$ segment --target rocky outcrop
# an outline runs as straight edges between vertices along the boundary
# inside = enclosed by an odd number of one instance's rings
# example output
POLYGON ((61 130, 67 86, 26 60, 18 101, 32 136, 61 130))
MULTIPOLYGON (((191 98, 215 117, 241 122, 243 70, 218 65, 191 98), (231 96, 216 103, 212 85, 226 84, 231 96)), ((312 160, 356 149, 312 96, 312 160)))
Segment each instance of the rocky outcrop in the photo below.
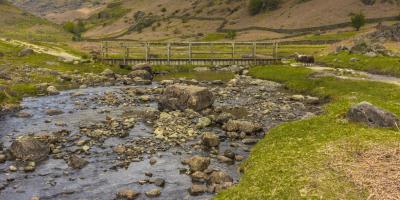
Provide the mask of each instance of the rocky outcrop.
POLYGON ((381 39, 395 41, 400 42, 400 23, 398 23, 391 26, 383 26, 377 31, 368 35, 372 38, 377 39, 381 39))
POLYGON ((200 111, 210 107, 213 105, 214 98, 213 95, 207 88, 203 87, 188 85, 179 84, 175 84, 167 87, 163 95, 160 99, 159 104, 160 109, 163 110, 167 109, 168 110, 179 110, 192 109, 196 111, 200 111))
POLYGON ((363 38, 364 39, 359 39, 355 41, 354 42, 354 46, 351 47, 350 52, 353 53, 362 54, 366 55, 370 57, 374 57, 378 55, 388 55, 388 56, 392 55, 392 52, 391 51, 386 49, 380 42, 376 42, 363 38))
POLYGON ((388 112, 377 107, 368 102, 362 102, 358 104, 350 108, 350 109, 347 113, 347 117, 350 121, 363 123, 369 125, 367 126, 376 127, 383 127, 398 128, 399 123, 399 119, 392 113, 388 112))
POLYGON ((37 162, 46 159, 50 151, 50 149, 49 145, 34 138, 35 137, 26 136, 28 137, 24 137, 20 138, 13 142, 9 149, 9 150, 14 157, 21 160, 26 161, 33 161, 37 162))

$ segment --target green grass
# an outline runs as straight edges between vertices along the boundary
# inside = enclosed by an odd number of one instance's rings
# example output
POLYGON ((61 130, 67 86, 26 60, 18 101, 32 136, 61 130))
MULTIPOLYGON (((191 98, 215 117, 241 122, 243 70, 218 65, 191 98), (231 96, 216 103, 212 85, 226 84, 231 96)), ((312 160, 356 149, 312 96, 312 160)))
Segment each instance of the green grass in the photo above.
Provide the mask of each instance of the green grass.
POLYGON ((321 41, 338 40, 343 40, 351 38, 358 34, 360 32, 353 31, 349 31, 351 32, 334 33, 330 33, 317 35, 316 34, 310 35, 306 35, 304 38, 304 40, 317 41, 321 41))
POLYGON ((344 120, 344 115, 351 105, 364 101, 368 101, 400 116, 400 98, 399 87, 393 85, 375 82, 343 80, 338 80, 333 78, 311 79, 307 77, 313 72, 305 68, 294 68, 286 66, 267 66, 251 68, 251 75, 255 77, 279 82, 285 84, 288 89, 298 93, 304 93, 316 95, 322 98, 329 98, 331 102, 326 105, 324 114, 305 120, 286 123, 270 130, 266 135, 253 149, 249 158, 242 166, 245 172, 238 185, 219 194, 216 199, 331 199, 366 199, 369 195, 367 189, 356 186, 352 180, 344 175, 342 171, 333 170, 328 163, 332 161, 332 156, 344 152, 350 156, 355 155, 359 152, 377 145, 388 146, 399 141, 400 135, 397 131, 386 129, 369 128, 359 124, 351 123, 344 120), (340 147, 345 145, 346 149, 340 147))
POLYGON ((199 40, 205 42, 210 42, 222 40, 226 38, 226 34, 224 33, 210 33, 208 34, 204 37, 199 40))
POLYGON ((0 13, 3 15, 0 18, 0 26, 2 27, 0 30, 0 37, 10 38, 22 40, 27 41, 50 41, 54 42, 69 41, 72 35, 66 32, 58 25, 45 20, 28 13, 8 3, 0 4, 0 13))
POLYGON ((331 67, 342 68, 346 68, 365 71, 378 74, 389 75, 400 77, 400 57, 391 57, 385 56, 369 57, 364 55, 356 54, 352 54, 347 52, 343 52, 338 54, 330 54, 326 56, 320 57, 317 58, 317 62, 322 63, 331 67), (356 58, 360 61, 353 62, 350 60, 353 58, 356 58))
POLYGON ((315 55, 322 51, 322 50, 328 46, 324 45, 280 45, 279 48, 279 56, 283 57, 287 57, 295 54, 296 53, 304 54, 309 55, 315 55))
POLYGON ((114 6, 108 7, 101 11, 102 15, 107 15, 107 17, 99 18, 99 14, 97 13, 89 17, 88 19, 84 20, 85 28, 88 29, 98 26, 103 26, 111 24, 124 16, 130 12, 130 9, 128 9, 124 8, 121 4, 115 2, 114 6))
MULTIPOLYGON (((17 54, 22 48, 11 45, 6 43, 0 42, 0 52, 5 53, 4 57, 0 58, 0 66, 4 66, 4 69, 10 70, 17 69, 18 67, 27 65, 33 68, 45 68, 62 72, 78 73, 82 74, 87 73, 93 73, 97 74, 102 72, 108 68, 119 74, 125 74, 129 73, 129 70, 119 68, 119 67, 107 65, 99 63, 84 63, 76 65, 70 63, 60 62, 57 57, 46 54, 40 54, 36 53, 32 55, 23 57, 18 57, 17 54)), ((59 82, 57 75, 34 73, 29 73, 29 75, 22 75, 22 71, 20 77, 29 78, 29 82, 24 82, 8 81, 0 79, 0 85, 5 86, 6 90, 0 92, 0 105, 3 103, 16 103, 24 97, 38 95, 38 91, 35 85, 42 83, 49 83, 61 89, 66 89, 76 87, 78 86, 72 83, 66 82, 59 82)))

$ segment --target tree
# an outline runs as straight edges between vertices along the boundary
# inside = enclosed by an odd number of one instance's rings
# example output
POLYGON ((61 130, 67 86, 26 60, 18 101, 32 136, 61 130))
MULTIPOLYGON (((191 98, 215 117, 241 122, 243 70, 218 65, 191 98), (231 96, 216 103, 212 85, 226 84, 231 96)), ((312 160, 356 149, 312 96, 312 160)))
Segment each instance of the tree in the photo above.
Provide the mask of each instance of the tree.
POLYGON ((225 37, 232 40, 236 38, 236 31, 231 30, 229 31, 228 31, 225 37))
POLYGON ((73 34, 72 40, 77 41, 81 39, 81 33, 82 33, 86 30, 85 27, 84 23, 80 20, 76 23, 70 21, 65 23, 63 27, 64 29, 65 30, 73 34))
POLYGON ((263 7, 263 0, 250 0, 249 7, 248 6, 250 15, 256 15, 262 11, 263 7))
POLYGON ((360 12, 361 13, 355 14, 352 16, 351 17, 351 22, 353 27, 358 31, 360 30, 360 28, 364 26, 366 22, 365 16, 364 14, 360 12))
POLYGON ((85 26, 84 24, 80 19, 75 26, 74 28, 74 32, 75 34, 79 34, 85 31, 85 26))
POLYGON ((256 15, 263 11, 268 10, 274 10, 278 8, 281 3, 281 0, 250 0, 248 8, 249 10, 250 15, 256 15))
POLYGON ((63 27, 65 31, 66 30, 68 32, 73 33, 74 32, 74 28, 75 26, 74 22, 69 21, 65 23, 63 27))

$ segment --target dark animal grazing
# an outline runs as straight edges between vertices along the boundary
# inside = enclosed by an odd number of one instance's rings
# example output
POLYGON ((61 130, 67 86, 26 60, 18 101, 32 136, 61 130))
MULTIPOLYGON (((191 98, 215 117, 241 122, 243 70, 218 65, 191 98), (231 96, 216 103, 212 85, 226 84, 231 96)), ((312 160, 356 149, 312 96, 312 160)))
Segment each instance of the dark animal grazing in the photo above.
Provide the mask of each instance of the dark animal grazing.
POLYGON ((298 62, 307 64, 311 64, 315 63, 315 59, 314 56, 309 55, 305 55, 297 54, 295 56, 295 60, 298 62))

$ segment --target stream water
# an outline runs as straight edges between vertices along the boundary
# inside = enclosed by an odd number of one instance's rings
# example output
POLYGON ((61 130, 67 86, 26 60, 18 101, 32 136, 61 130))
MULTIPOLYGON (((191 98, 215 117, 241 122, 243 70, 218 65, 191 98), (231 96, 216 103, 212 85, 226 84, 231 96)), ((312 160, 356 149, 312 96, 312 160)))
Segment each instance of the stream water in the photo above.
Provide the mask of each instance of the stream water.
MULTIPOLYGON (((81 157, 90 162, 87 166, 79 170, 70 168, 65 160, 52 155, 46 160, 38 164, 34 172, 26 173, 20 170, 16 172, 9 172, 9 165, 16 165, 14 161, 8 161, 0 165, 0 199, 11 200, 18 200, 29 199, 35 195, 42 200, 51 199, 61 200, 66 199, 114 199, 118 190, 122 188, 130 188, 142 193, 137 199, 147 199, 145 192, 154 188, 161 188, 161 195, 158 199, 209 199, 215 194, 207 193, 197 196, 191 196, 188 191, 192 183, 190 176, 183 169, 187 168, 180 161, 193 155, 202 155, 212 157, 210 168, 217 169, 228 173, 233 179, 236 184, 239 180, 238 167, 240 163, 230 164, 220 163, 210 152, 200 148, 193 148, 198 142, 198 136, 179 145, 172 145, 154 138, 152 124, 145 119, 136 121, 134 128, 130 129, 127 138, 107 137, 103 142, 91 142, 90 149, 86 152, 79 151, 80 147, 76 145, 76 141, 84 139, 91 141, 89 137, 82 135, 80 131, 81 124, 97 123, 104 121, 107 116, 117 118, 125 114, 127 110, 136 110, 146 108, 158 108, 155 99, 161 94, 153 93, 148 93, 152 101, 139 101, 139 95, 131 98, 124 96, 127 90, 141 89, 152 91, 164 87, 156 83, 148 86, 135 86, 103 87, 72 90, 63 92, 59 95, 52 96, 25 98, 22 103, 24 113, 29 113, 32 117, 19 117, 14 114, 9 114, 0 119, 0 138, 6 148, 19 136, 30 134, 38 135, 66 131, 70 132, 60 149, 67 155, 79 152, 81 157), (135 144, 139 146, 146 141, 152 143, 151 148, 156 151, 142 153, 137 160, 131 162, 125 167, 117 167, 121 156, 113 152, 113 148, 120 144, 135 144), (153 178, 162 178, 166 182, 164 188, 142 181, 150 178, 144 174, 151 171, 153 178), (112 94, 120 98, 121 102, 116 104, 104 103, 101 98, 108 94, 112 94), (52 116, 46 114, 49 109, 61 110, 63 114, 52 116), (150 158, 156 158, 157 162, 153 165, 149 163, 150 158)), ((240 118, 261 122, 265 131, 282 122, 299 119, 307 115, 320 112, 319 106, 299 103, 290 99, 290 94, 283 90, 279 84, 257 80, 250 80, 245 84, 227 88, 223 85, 214 85, 209 82, 200 82, 200 84, 209 87, 217 96, 214 107, 223 107, 240 118)), ((214 125, 205 129, 216 132, 220 137, 221 143, 219 147, 219 153, 231 148, 237 154, 247 158, 251 146, 240 141, 234 141, 227 138, 221 127, 214 125)), ((264 134, 260 134, 253 137, 262 138, 264 134)))

